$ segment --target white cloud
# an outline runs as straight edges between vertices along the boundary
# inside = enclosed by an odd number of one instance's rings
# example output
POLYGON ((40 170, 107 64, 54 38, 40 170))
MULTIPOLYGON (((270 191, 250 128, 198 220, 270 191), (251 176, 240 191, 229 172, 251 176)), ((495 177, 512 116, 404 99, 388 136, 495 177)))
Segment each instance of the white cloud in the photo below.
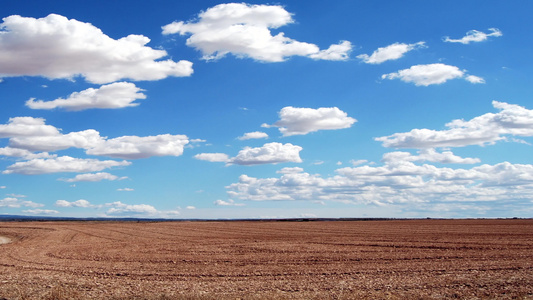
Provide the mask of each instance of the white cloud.
POLYGON ((82 199, 79 200, 71 202, 64 200, 57 200, 55 203, 56 206, 61 207, 77 207, 86 208, 95 207, 89 201, 82 199))
POLYGON ((6 197, 8 198, 0 199, 0 207, 16 208, 23 207, 31 207, 35 208, 36 207, 41 207, 45 205, 37 203, 31 201, 23 200, 21 200, 15 197, 6 197))
POLYGON ((506 140, 506 135, 519 136, 533 136, 533 111, 517 105, 509 104, 503 102, 493 101, 492 103, 495 108, 501 111, 497 113, 488 113, 474 118, 468 121, 460 120, 454 120, 446 125, 449 129, 440 131, 427 129, 414 129, 409 132, 398 133, 388 136, 375 138, 376 141, 381 141, 384 147, 405 148, 427 148, 450 147, 461 147, 471 145, 482 145, 493 144, 498 141, 506 140))
POLYGON ((309 55, 310 58, 318 60, 329 60, 336 61, 347 60, 349 57, 349 53, 351 52, 352 46, 351 42, 347 41, 342 41, 338 44, 333 44, 327 49, 319 51, 318 53, 309 55))
POLYGON ((55 210, 37 209, 34 209, 30 210, 24 210, 21 212, 26 213, 38 215, 43 215, 58 214, 59 212, 55 210))
POLYGON ((253 132, 249 132, 244 134, 243 136, 237 138, 240 140, 258 139, 264 138, 268 138, 268 134, 263 132, 257 131, 253 132))
POLYGON ((41 118, 25 117, 16 117, 9 119, 8 124, 0 124, 0 138, 13 137, 15 136, 20 137, 43 136, 53 136, 59 134, 59 130, 53 126, 49 125, 45 125, 45 120, 41 118))
POLYGON ((268 143, 260 147, 254 148, 246 147, 238 153, 238 155, 228 160, 228 164, 248 165, 267 164, 273 164, 291 162, 302 162, 299 153, 303 148, 289 143, 284 144, 278 143, 268 143))
POLYGON ((32 153, 32 152, 25 149, 6 147, 2 147, 4 148, 0 148, 0 155, 4 156, 13 157, 20 157, 25 159, 42 158, 50 158, 55 157, 54 155, 50 155, 50 154, 46 152, 40 153, 32 153))
POLYGON ((283 174, 287 174, 300 173, 304 171, 304 169, 299 167, 285 167, 275 173, 283 174))
MULTIPOLYGON (((9 138, 9 148, 0 148, 3 153, 10 156, 20 155, 26 158, 50 157, 47 153, 31 155, 25 150, 34 151, 56 151, 71 148, 71 147, 85 149, 87 154, 92 155, 107 156, 116 158, 133 159, 146 158, 154 156, 179 156, 183 154, 184 146, 189 143, 187 136, 166 134, 142 137, 134 136, 125 136, 109 139, 100 136, 99 132, 93 129, 63 134, 55 127, 44 123, 44 119, 28 117, 9 118, 9 124, 0 125, 0 138, 9 138)), ((204 140, 195 140, 196 143, 204 140)))
POLYGON ((233 199, 232 201, 231 199, 227 201, 221 200, 220 199, 215 201, 214 200, 214 204, 218 206, 244 206, 244 204, 240 203, 235 203, 233 199))
POLYGON ((272 125, 264 124, 261 126, 266 128, 273 127, 279 127, 279 131, 285 136, 302 135, 321 130, 332 130, 348 128, 358 120, 347 116, 347 114, 336 107, 332 107, 328 108, 324 107, 316 109, 308 108, 298 108, 289 106, 281 109, 278 114, 280 119, 272 125))
POLYGON ((394 152, 386 153, 383 157, 383 162, 394 162, 399 160, 404 161, 416 162, 417 161, 425 161, 441 163, 446 164, 475 164, 480 162, 480 159, 476 158, 464 158, 457 156, 450 151, 443 151, 441 154, 434 149, 424 149, 419 151, 419 155, 413 155, 408 152, 394 152))
POLYGON ((132 103, 138 99, 145 99, 146 97, 141 91, 143 90, 135 86, 135 84, 127 82, 117 82, 106 85, 104 85, 97 89, 91 88, 78 92, 73 93, 66 99, 59 98, 51 101, 36 100, 32 98, 26 102, 26 106, 32 109, 45 109, 64 108, 70 111, 78 111, 97 108, 104 109, 112 109, 138 106, 140 103, 132 103))
MULTIPOLYGON (((416 65, 412 66, 408 69, 404 69, 397 72, 382 75, 382 79, 399 79, 405 82, 413 83, 417 86, 428 86, 434 84, 441 84, 451 79, 462 78, 465 76, 465 71, 461 70, 455 66, 446 65, 441 63, 434 63, 436 64, 420 65, 416 65)), ((472 83, 484 83, 483 79, 477 76, 469 75, 465 79, 472 83)))
POLYGON ((194 210, 197 208, 194 206, 187 206, 186 209, 189 210, 194 210))
POLYGON ((145 204, 132 205, 128 205, 119 201, 115 202, 106 204, 106 206, 112 206, 106 213, 108 215, 123 215, 127 216, 132 215, 155 215, 159 212, 153 206, 145 204))
POLYGON ((130 188, 120 188, 116 190, 119 191, 128 191, 126 192, 134 191, 134 189, 130 188))
POLYGON ((229 160, 229 156, 227 154, 221 153, 201 153, 194 156, 195 159, 207 161, 212 162, 226 162, 229 160))
MULTIPOLYGON (((356 166, 368 163, 368 160, 360 159, 362 160, 350 160, 350 164, 353 164, 351 165, 356 166)), ((343 164, 341 163, 342 164, 337 164, 339 165, 343 164)))
POLYGON ((446 42, 468 44, 472 42, 479 42, 484 41, 488 39, 488 37, 494 36, 495 37, 499 37, 503 35, 501 31, 499 29, 493 28, 489 28, 490 33, 485 33, 480 31, 474 30, 467 32, 465 36, 460 39, 452 39, 448 37, 444 37, 443 40, 446 42))
POLYGON ((6 189, 6 186, 0 186, 0 189, 6 189))
POLYGON ((100 172, 96 173, 77 174, 74 178, 63 179, 65 178, 59 179, 60 180, 68 182, 79 182, 83 181, 90 182, 96 182, 104 180, 111 180, 109 181, 122 180, 129 178, 127 177, 119 177, 106 172, 100 172))
POLYGON ((471 75, 469 75, 465 77, 465 80, 469 81, 470 83, 477 84, 481 84, 485 83, 485 80, 482 78, 477 76, 471 75))
POLYGON ((189 143, 187 136, 183 135, 176 135, 164 134, 162 135, 142 137, 134 136, 124 136, 106 140, 95 145, 86 151, 87 154, 92 155, 106 156, 115 158, 132 159, 148 158, 154 156, 179 156, 183 154, 184 146, 189 143))
POLYGON ((72 148, 72 147, 85 149, 101 143, 105 140, 100 135, 98 131, 91 129, 65 134, 59 133, 55 135, 35 136, 29 136, 13 137, 9 140, 11 148, 12 147, 34 151, 54 151, 72 148))
POLYGON ((2 77, 23 76, 42 76, 52 79, 71 79, 77 76, 82 76, 90 82, 100 84, 114 82, 122 79, 141 80, 158 80, 171 76, 190 76, 193 71, 191 62, 182 60, 178 62, 170 60, 160 60, 168 54, 163 50, 156 50, 146 46, 150 39, 141 35, 131 35, 115 40, 106 35, 98 28, 90 24, 71 19, 55 14, 51 14, 46 17, 38 19, 14 15, 4 18, 0 26, 2 30, 0 37, 0 68, 2 72, 2 77))
POLYGON ((389 204, 462 203, 491 201, 495 203, 510 203, 533 197, 533 165, 521 164, 513 164, 505 162, 494 165, 483 165, 465 169, 440 168, 432 165, 418 165, 412 162, 400 159, 386 160, 383 166, 365 166, 341 168, 336 170, 337 175, 324 178, 320 176, 302 172, 282 174, 279 178, 256 178, 241 174, 238 182, 227 186, 228 196, 235 199, 258 201, 293 201, 297 200, 314 201, 338 201, 348 203, 385 205, 389 204))
POLYGON ((273 36, 269 28, 276 28, 293 23, 292 15, 279 5, 250 5, 243 3, 230 3, 216 5, 199 14, 196 22, 174 22, 162 27, 164 34, 192 35, 187 39, 186 44, 201 51, 204 59, 219 59, 230 53, 238 57, 249 57, 259 61, 268 62, 280 62, 291 56, 307 56, 314 59, 337 60, 346 60, 352 45, 346 41, 342 41, 337 45, 332 45, 327 49, 321 51, 317 45, 297 41, 284 36, 283 31, 273 36))
POLYGON ((108 160, 102 161, 95 159, 83 159, 66 156, 61 156, 61 157, 46 159, 34 159, 22 162, 18 162, 12 165, 8 166, 6 170, 1 173, 6 174, 10 174, 14 173, 28 175, 35 175, 51 173, 66 172, 77 172, 82 173, 100 171, 107 168, 130 165, 131 163, 127 161, 118 161, 108 160))
POLYGON ((384 47, 379 48, 370 55, 364 54, 359 55, 356 57, 369 64, 380 64, 386 61, 391 60, 395 60, 401 58, 406 53, 413 50, 421 48, 425 48, 425 42, 420 42, 412 44, 397 43, 384 47))

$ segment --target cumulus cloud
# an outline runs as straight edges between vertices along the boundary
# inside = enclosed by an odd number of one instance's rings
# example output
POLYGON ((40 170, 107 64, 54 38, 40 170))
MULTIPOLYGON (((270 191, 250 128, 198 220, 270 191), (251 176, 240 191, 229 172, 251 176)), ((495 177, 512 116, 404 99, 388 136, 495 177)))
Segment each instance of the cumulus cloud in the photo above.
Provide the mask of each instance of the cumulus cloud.
POLYGON ((0 138, 5 138, 17 136, 17 137, 40 136, 51 136, 58 135, 59 131, 56 127, 49 125, 45 125, 45 119, 41 118, 25 117, 17 117, 13 118, 10 118, 7 124, 0 124, 0 138))
POLYGON ((268 134, 263 132, 257 131, 253 132, 249 132, 244 134, 243 136, 237 138, 240 140, 258 139, 264 138, 268 138, 268 134))
POLYGON ((252 148, 250 147, 246 147, 242 150, 234 157, 228 160, 228 164, 247 165, 269 164, 273 164, 290 162, 294 162, 298 163, 302 162, 299 153, 303 148, 299 146, 288 143, 284 144, 274 142, 265 144, 261 147, 252 148))
POLYGON ((115 202, 106 204, 106 206, 112 206, 106 213, 109 215, 139 215, 137 214, 145 215, 145 214, 149 215, 153 215, 157 213, 157 209, 155 207, 146 204, 130 205, 125 204, 119 201, 115 202))
MULTIPOLYGON (((435 84, 441 84, 449 80, 459 78, 464 78, 466 72, 455 66, 446 65, 441 63, 434 63, 436 64, 420 65, 416 65, 412 66, 408 69, 399 70, 399 71, 382 75, 382 79, 399 79, 405 82, 413 83, 417 86, 427 86, 435 84)), ((480 77, 469 75, 464 79, 472 83, 484 83, 484 80, 480 77)))
POLYGON ((79 200, 70 202, 65 200, 57 200, 55 203, 56 206, 61 207, 79 207, 84 208, 95 207, 89 201, 82 199, 79 200))
POLYGON ((65 134, 58 133, 55 135, 31 136, 17 136, 10 138, 9 143, 11 147, 33 151, 53 151, 62 150, 70 148, 77 148, 86 149, 103 142, 105 140, 100 135, 98 131, 91 129, 65 134))
POLYGON ((83 181, 88 182, 96 182, 104 180, 111 180, 109 181, 122 180, 129 178, 127 177, 119 177, 106 172, 100 172, 96 173, 89 173, 76 175, 74 178, 70 178, 64 179, 66 178, 58 179, 60 180, 68 182, 79 182, 83 181))
POLYGON ((31 207, 33 208, 45 206, 42 204, 36 203, 31 201, 23 200, 21 200, 16 197, 6 197, 8 198, 0 199, 0 207, 16 208, 25 207, 31 207))
POLYGON ((42 76, 52 79, 71 79, 77 76, 82 76, 89 82, 100 84, 109 83, 123 79, 140 80, 158 80, 171 76, 190 76, 193 71, 191 62, 183 60, 176 63, 170 59, 160 60, 168 54, 163 50, 158 50, 145 46, 151 39, 141 35, 131 35, 115 40, 104 34, 101 30, 89 23, 82 22, 55 14, 51 14, 46 17, 37 19, 15 15, 4 18, 0 26, 0 63, 1 77, 28 76, 42 76))
MULTIPOLYGON (((63 134, 55 127, 50 125, 46 125, 44 119, 28 117, 9 118, 9 123, 0 125, 0 138, 10 138, 9 141, 10 148, 5 148, 1 151, 11 155, 15 155, 17 151, 15 149, 20 149, 32 151, 56 151, 71 148, 75 148, 86 149, 86 154, 112 157, 116 158, 133 159, 147 158, 154 156, 179 156, 183 154, 184 146, 189 143, 188 137, 184 135, 175 135, 165 134, 154 136, 139 137, 137 136, 125 136, 109 139, 105 137, 101 137, 99 132, 93 129, 63 134)), ((18 154, 28 157, 27 152, 19 150, 18 154)), ((41 156, 45 157, 47 155, 43 154, 41 156)))
POLYGON ((229 157, 227 154, 221 153, 201 153, 194 156, 195 159, 207 161, 212 162, 225 162, 229 161, 229 157))
POLYGON ((483 165, 461 169, 441 168, 427 164, 421 165, 399 158, 397 159, 387 159, 382 166, 362 166, 336 169, 336 176, 324 177, 303 172, 285 173, 278 178, 256 178, 241 174, 238 182, 227 186, 228 196, 235 199, 258 201, 293 201, 297 200, 314 201, 339 201, 347 203, 384 205, 388 204, 423 203, 459 203, 493 201, 518 201, 522 199, 530 199, 533 195, 533 165, 504 162, 494 165, 483 165))
POLYGON ((222 200, 219 199, 219 200, 214 201, 214 204, 218 206, 244 206, 244 204, 240 203, 235 203, 233 199, 232 201, 231 199, 226 201, 222 200))
POLYGON ((347 116, 347 114, 336 107, 332 107, 328 108, 324 107, 316 109, 308 108, 298 108, 289 106, 281 109, 278 114, 280 119, 272 125, 264 124, 261 126, 266 128, 273 127, 279 127, 279 131, 285 136, 302 135, 321 130, 332 130, 348 128, 358 120, 347 116))
POLYGON ((202 52, 204 59, 208 60, 221 58, 230 53, 240 58, 248 57, 263 62, 280 62, 291 56, 306 56, 313 59, 336 60, 348 60, 348 54, 352 47, 349 41, 342 41, 337 45, 333 45, 325 50, 320 50, 318 46, 310 43, 300 42, 287 37, 281 32, 273 36, 270 29, 276 28, 293 23, 292 15, 279 5, 250 5, 243 3, 229 3, 216 5, 199 14, 195 21, 185 22, 181 21, 162 26, 163 34, 171 34, 190 35, 186 42, 187 45, 193 47, 202 52))
POLYGON ((459 39, 452 39, 448 37, 443 38, 444 42, 446 42, 468 44, 472 42, 479 42, 487 40, 491 36, 495 37, 499 37, 503 35, 501 31, 499 29, 493 28, 489 28, 490 33, 485 33, 480 31, 474 30, 468 31, 465 36, 459 39))
POLYGON ((18 157, 26 159, 41 158, 48 158, 55 157, 54 155, 50 155, 50 154, 46 152, 38 153, 34 153, 28 150, 24 149, 15 148, 9 147, 2 147, 4 148, 0 148, 0 155, 3 156, 14 157, 18 157))
POLYGON ((475 164, 481 162, 479 158, 463 158, 456 155, 450 151, 443 151, 441 154, 434 149, 424 149, 419 151, 419 155, 413 155, 408 152, 394 152, 386 153, 383 157, 383 162, 392 162, 400 160, 403 161, 426 161, 447 164, 475 164))
POLYGON ((121 161, 107 160, 103 161, 95 159, 85 159, 75 158, 68 156, 61 156, 61 157, 46 159, 36 159, 20 162, 16 162, 15 164, 8 166, 6 170, 1 173, 6 174, 12 174, 12 173, 28 175, 34 175, 63 172, 74 172, 83 173, 99 171, 107 168, 130 165, 131 163, 127 161, 121 161))
POLYGON ((300 173, 304 171, 304 169, 299 167, 286 167, 276 172, 277 173, 283 174, 287 174, 300 173))
POLYGON ((317 53, 309 55, 310 58, 317 60, 330 60, 334 61, 347 60, 349 57, 349 53, 351 52, 352 46, 351 42, 347 41, 342 41, 338 44, 331 45, 328 49, 322 50, 317 53))
POLYGON ((498 141, 506 140, 508 135, 525 137, 529 136, 533 136, 533 111, 520 106, 503 102, 493 101, 492 103, 495 108, 501 110, 497 113, 488 113, 474 118, 468 121, 462 120, 454 120, 445 125, 450 129, 444 130, 418 129, 414 129, 409 132, 398 133, 388 136, 375 138, 376 141, 380 141, 384 147, 403 148, 418 148, 461 147, 471 145, 482 145, 493 144, 498 141))
POLYGON ((189 143, 187 136, 183 135, 176 135, 164 134, 162 135, 142 137, 134 136, 124 136, 103 141, 90 148, 86 152, 87 154, 92 155, 106 156, 115 158, 132 159, 148 158, 154 156, 179 156, 183 154, 184 146, 189 143))
POLYGON ((36 100, 33 98, 26 102, 26 106, 32 109, 46 109, 63 108, 70 111, 78 111, 97 108, 102 109, 112 109, 138 106, 140 103, 132 103, 138 99, 145 99, 146 97, 141 91, 143 90, 135 86, 135 84, 127 82, 117 82, 102 86, 99 89, 91 88, 78 92, 73 93, 66 99, 59 98, 51 101, 36 100))
POLYGON ((406 53, 413 50, 426 47, 423 41, 413 44, 397 43, 384 47, 379 48, 370 55, 364 54, 359 55, 356 57, 369 64, 380 64, 386 61, 391 60, 395 60, 401 58, 406 53))

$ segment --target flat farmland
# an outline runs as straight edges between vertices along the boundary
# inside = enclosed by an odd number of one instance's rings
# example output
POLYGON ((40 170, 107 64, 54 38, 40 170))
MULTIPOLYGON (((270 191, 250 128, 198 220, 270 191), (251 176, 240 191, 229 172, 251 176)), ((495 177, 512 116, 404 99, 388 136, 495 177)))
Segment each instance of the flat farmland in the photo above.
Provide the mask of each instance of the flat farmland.
POLYGON ((0 222, 0 235, 7 244, 0 245, 0 299, 438 299, 449 298, 472 299, 533 299, 533 220, 390 220, 386 221, 324 221, 302 222, 260 221, 178 222, 0 222))

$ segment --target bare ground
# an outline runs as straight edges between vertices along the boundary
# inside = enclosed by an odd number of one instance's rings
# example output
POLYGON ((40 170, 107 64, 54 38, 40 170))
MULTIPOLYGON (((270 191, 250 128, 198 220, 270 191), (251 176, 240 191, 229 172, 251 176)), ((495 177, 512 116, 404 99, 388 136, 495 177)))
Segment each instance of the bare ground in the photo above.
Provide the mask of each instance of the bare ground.
POLYGON ((11 238, 12 243, 0 245, 0 299, 371 299, 533 299, 533 220, 399 220, 393 221, 283 222, 8 222, 0 223, 0 236, 11 238))

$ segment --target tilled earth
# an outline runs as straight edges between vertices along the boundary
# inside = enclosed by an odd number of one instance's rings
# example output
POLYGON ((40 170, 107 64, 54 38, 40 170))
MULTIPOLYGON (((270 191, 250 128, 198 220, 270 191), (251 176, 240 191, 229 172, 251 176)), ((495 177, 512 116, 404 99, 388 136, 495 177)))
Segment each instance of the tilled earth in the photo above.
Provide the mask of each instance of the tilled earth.
POLYGON ((444 299, 448 298, 471 299, 533 299, 533 220, 393 220, 389 221, 321 221, 307 222, 255 221, 187 222, 0 222, 0 236, 11 239, 11 243, 0 245, 0 299, 444 299))

